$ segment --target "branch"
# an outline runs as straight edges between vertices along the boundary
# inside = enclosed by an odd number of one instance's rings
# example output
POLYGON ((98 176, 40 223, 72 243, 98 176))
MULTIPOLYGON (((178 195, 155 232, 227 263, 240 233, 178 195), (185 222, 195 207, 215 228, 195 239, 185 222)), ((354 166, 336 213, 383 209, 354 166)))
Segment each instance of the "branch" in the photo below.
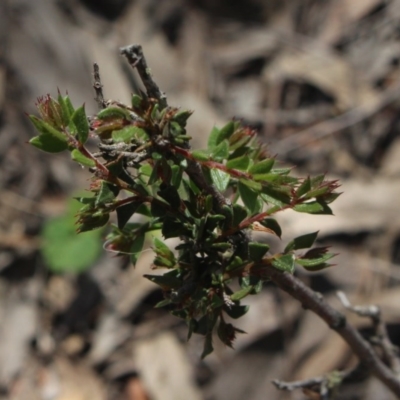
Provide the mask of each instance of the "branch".
MULTIPOLYGON (((141 45, 132 45, 120 48, 121 55, 125 56, 132 67, 136 68, 143 83, 146 89, 148 97, 157 99, 162 109, 168 106, 166 95, 160 89, 153 79, 142 50, 141 45)), ((200 164, 193 160, 187 160, 188 165, 186 171, 195 184, 206 193, 212 195, 219 211, 221 210, 223 205, 227 204, 227 201, 223 195, 218 191, 214 185, 208 184, 205 178, 200 164)))
MULTIPOLYGON (((271 382, 280 390, 293 391, 297 389, 303 389, 303 391, 311 391, 311 393, 318 393, 320 397, 317 397, 321 400, 330 400, 340 385, 347 383, 352 383, 356 382, 359 383, 365 381, 370 376, 369 369, 360 361, 355 367, 349 370, 341 371, 336 370, 322 376, 319 376, 308 379, 290 382, 287 382, 275 379, 271 382)), ((310 398, 315 398, 312 396, 311 394, 310 398)))
POLYGON ((346 309, 362 317, 367 317, 371 319, 374 328, 375 336, 373 344, 377 344, 381 347, 384 357, 397 377, 400 377, 400 362, 398 354, 398 349, 391 343, 386 326, 381 317, 381 311, 379 307, 375 305, 363 306, 352 306, 344 292, 338 291, 337 295, 346 309))
POLYGON ((142 47, 139 45, 130 45, 125 47, 120 48, 121 55, 125 56, 132 67, 137 69, 138 73, 146 89, 148 97, 152 98, 157 99, 161 108, 162 109, 167 107, 167 98, 165 94, 160 90, 158 86, 152 78, 151 71, 147 64, 146 60, 143 54, 142 47))
POLYGON ((297 389, 309 390, 314 393, 318 393, 321 400, 327 400, 330 398, 330 394, 333 388, 339 384, 342 380, 342 373, 335 371, 331 375, 336 375, 336 379, 335 384, 337 385, 332 385, 331 379, 330 375, 311 378, 311 379, 290 382, 286 382, 276 379, 272 381, 275 386, 280 390, 293 391, 297 389))
POLYGON ((93 87, 95 91, 96 95, 95 99, 97 103, 100 110, 105 108, 106 107, 106 103, 104 99, 103 90, 102 91, 103 86, 101 82, 100 74, 99 71, 99 67, 97 63, 93 63, 93 75, 94 79, 93 83, 93 87))
POLYGON ((300 302, 305 309, 309 309, 319 316, 329 327, 337 332, 349 346, 358 357, 361 362, 400 399, 400 381, 395 375, 378 357, 371 346, 361 335, 355 328, 347 323, 345 316, 333 308, 324 300, 322 296, 305 285, 297 278, 286 272, 282 272, 272 267, 266 267, 266 275, 270 279, 281 289, 300 302))

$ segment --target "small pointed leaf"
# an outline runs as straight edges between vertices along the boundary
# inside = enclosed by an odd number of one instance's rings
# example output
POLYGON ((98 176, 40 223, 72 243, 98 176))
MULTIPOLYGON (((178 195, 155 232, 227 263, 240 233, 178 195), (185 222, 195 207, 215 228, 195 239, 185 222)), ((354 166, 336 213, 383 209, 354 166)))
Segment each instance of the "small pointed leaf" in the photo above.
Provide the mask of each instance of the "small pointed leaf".
POLYGON ((281 228, 277 221, 275 219, 271 218, 267 218, 261 221, 260 220, 261 225, 268 229, 273 233, 280 238, 281 238, 282 232, 281 228))
POLYGON ((131 252, 130 258, 133 265, 135 266, 140 255, 142 251, 145 240, 145 233, 140 233, 135 239, 130 249, 130 254, 131 252))
POLYGON ((77 108, 71 117, 71 119, 76 128, 77 136, 79 141, 83 144, 87 141, 89 133, 89 126, 87 118, 85 111, 84 106, 80 106, 82 107, 77 108))
POLYGON ((115 189, 112 185, 102 181, 100 190, 97 196, 96 201, 96 206, 100 205, 101 204, 112 202, 115 198, 116 195, 112 189, 115 189))
POLYGON ((79 150, 75 149, 73 151, 72 149, 71 156, 72 160, 81 164, 82 165, 89 167, 93 167, 96 165, 95 161, 89 158, 82 154, 79 150))
POLYGON ((222 161, 227 158, 228 158, 229 154, 229 145, 227 140, 224 140, 215 147, 214 147, 212 152, 211 155, 215 161, 221 162, 222 161))
POLYGON ((314 243, 317 237, 319 231, 315 232, 297 237, 288 243, 284 251, 286 253, 293 250, 297 250, 306 248, 310 248, 314 243))
POLYGON ((301 184, 298 188, 296 192, 296 197, 300 198, 301 197, 306 194, 311 190, 311 181, 309 177, 307 177, 301 184))
POLYGON ((248 295, 253 289, 253 286, 249 286, 236 292, 230 296, 231 300, 233 301, 237 301, 242 299, 248 295))
POLYGON ((292 273, 294 272, 295 262, 295 258, 293 254, 287 254, 273 259, 272 264, 273 267, 282 271, 292 273))
POLYGON ((227 161, 226 167, 230 169, 234 169, 244 171, 246 171, 250 163, 250 159, 247 155, 243 155, 243 156, 232 159, 227 161))
POLYGON ((296 205, 293 209, 295 211, 304 213, 315 214, 321 214, 332 215, 332 211, 324 202, 320 201, 313 201, 309 202, 296 205))
POLYGON ((275 162, 275 158, 271 158, 264 160, 255 164, 251 167, 250 168, 248 172, 253 175, 256 174, 266 174, 270 172, 275 162))
POLYGON ((118 225, 118 229, 122 229, 136 211, 137 209, 141 204, 140 202, 133 202, 126 204, 119 207, 116 210, 118 225))
POLYGON ((262 259, 269 249, 269 245, 261 243, 255 242, 250 242, 249 245, 249 254, 250 260, 255 261, 253 262, 258 262, 262 259))
POLYGON ((145 130, 142 129, 136 126, 131 125, 123 128, 119 130, 116 130, 112 132, 112 138, 116 144, 122 142, 126 143, 130 143, 132 139, 141 140, 139 139, 145 140, 148 136, 145 130))
POLYGON ((211 178, 214 184, 217 188, 221 192, 225 191, 229 183, 230 179, 230 175, 227 173, 221 170, 217 169, 211 169, 210 172, 211 178))
POLYGON ((238 187, 241 198, 247 209, 249 210, 250 214, 252 214, 257 211, 258 205, 258 195, 254 190, 250 189, 247 185, 243 184, 242 180, 238 182, 238 187))

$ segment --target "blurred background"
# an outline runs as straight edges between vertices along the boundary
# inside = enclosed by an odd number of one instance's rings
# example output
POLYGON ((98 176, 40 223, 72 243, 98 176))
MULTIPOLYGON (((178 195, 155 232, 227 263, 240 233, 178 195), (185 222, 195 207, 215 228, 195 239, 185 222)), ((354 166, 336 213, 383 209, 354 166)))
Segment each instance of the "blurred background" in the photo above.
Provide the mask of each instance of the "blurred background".
MULTIPOLYGON (((72 222, 76 207, 68 198, 88 186, 90 174, 71 163, 67 154, 47 155, 32 148, 26 143, 35 133, 25 113, 35 113, 35 103, 38 96, 68 92, 75 106, 85 102, 88 114, 97 110, 92 87, 92 62, 99 63, 106 98, 126 102, 140 82, 119 53, 119 47, 133 43, 141 43, 155 79, 173 105, 195 110, 188 129, 194 140, 194 147, 203 148, 209 131, 234 117, 257 129, 260 137, 285 164, 296 166, 295 173, 303 176, 324 173, 341 181, 343 194, 333 205, 335 216, 310 216, 288 212, 279 216, 286 242, 297 235, 320 230, 319 244, 330 245, 337 254, 335 267, 314 275, 298 271, 298 276, 343 311, 335 292, 343 289, 354 304, 376 304, 382 307, 393 344, 400 345, 400 135, 400 0, 0 0, 0 398, 18 400, 168 400, 191 399, 218 400, 305 399, 305 393, 278 392, 271 383, 272 379, 292 380, 310 378, 336 369, 351 368, 357 362, 343 341, 312 314, 301 309, 297 303, 268 284, 258 297, 246 300, 251 309, 238 325, 248 333, 239 337, 233 351, 217 344, 214 354, 201 361, 202 339, 195 337, 186 342, 187 326, 161 309, 152 308, 162 298, 155 286, 140 276, 147 271, 152 259, 151 251, 144 252, 134 270, 127 261, 101 250, 102 230, 75 238, 72 222)), ((377 380, 366 378, 342 388, 337 399, 391 399, 389 393, 377 380)), ((349 320, 365 333, 370 331, 369 320, 349 316, 349 320)))

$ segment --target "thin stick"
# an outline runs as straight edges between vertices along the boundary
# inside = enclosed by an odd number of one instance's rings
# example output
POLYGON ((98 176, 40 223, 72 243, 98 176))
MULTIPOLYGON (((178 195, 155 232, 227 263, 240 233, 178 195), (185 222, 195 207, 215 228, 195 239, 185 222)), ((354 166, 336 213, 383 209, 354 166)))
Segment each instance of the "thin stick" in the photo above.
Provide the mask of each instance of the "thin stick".
POLYGON ((103 85, 102 85, 99 71, 99 67, 97 63, 93 63, 93 74, 94 78, 93 87, 95 91, 96 95, 95 99, 97 103, 100 110, 105 108, 106 107, 106 103, 104 99, 103 90, 103 85))
POLYGON ((130 45, 125 47, 120 48, 121 55, 125 56, 132 67, 136 68, 145 87, 147 92, 148 97, 153 98, 158 100, 160 108, 162 109, 167 107, 167 98, 165 94, 160 90, 158 86, 152 78, 151 71, 147 64, 146 60, 143 54, 142 47, 139 45, 130 45))
MULTIPOLYGON (((157 99, 161 108, 164 108, 168 106, 166 95, 160 89, 153 79, 140 45, 131 45, 120 48, 121 55, 125 56, 132 67, 137 69, 137 70, 149 97, 157 99)), ((198 187, 207 193, 212 195, 219 210, 221 210, 223 205, 227 204, 226 198, 218 191, 214 185, 208 184, 202 172, 201 164, 193 160, 188 160, 188 165, 186 172, 198 187)), ((162 148, 162 142, 157 145, 162 148)))
POLYGON ((391 342, 388 333, 386 326, 382 319, 381 311, 379 307, 375 305, 363 306, 353 306, 344 292, 340 291, 336 294, 346 309, 362 317, 366 317, 370 318, 373 324, 376 337, 376 344, 380 346, 383 352, 385 358, 398 378, 400 376, 400 361, 397 349, 391 342))
POLYGON ((305 309, 309 309, 325 321, 330 328, 334 330, 344 339, 351 349, 371 372, 375 376, 380 380, 400 399, 400 381, 395 375, 378 357, 371 346, 352 325, 347 324, 345 316, 333 308, 324 300, 322 296, 315 292, 305 285, 297 278, 286 272, 282 272, 272 267, 266 267, 266 275, 281 289, 300 302, 305 309))

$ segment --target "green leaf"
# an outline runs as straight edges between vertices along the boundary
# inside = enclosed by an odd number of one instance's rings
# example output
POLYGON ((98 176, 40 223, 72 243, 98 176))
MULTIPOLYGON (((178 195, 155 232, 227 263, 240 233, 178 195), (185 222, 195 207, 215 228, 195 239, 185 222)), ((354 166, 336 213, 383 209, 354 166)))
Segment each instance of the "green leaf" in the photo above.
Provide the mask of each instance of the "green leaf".
POLYGON ((121 143, 119 142, 129 143, 133 140, 131 139, 140 140, 144 140, 148 138, 146 131, 141 128, 140 128, 136 126, 130 125, 118 130, 116 130, 112 132, 112 139, 113 139, 115 143, 121 143))
POLYGON ((332 215, 332 211, 324 202, 320 201, 313 201, 311 202, 310 202, 299 204, 294 207, 293 208, 294 211, 305 213, 314 214, 319 214, 332 215))
POLYGON ((102 181, 101 184, 100 190, 97 196, 96 197, 96 201, 95 205, 98 206, 102 204, 108 203, 112 202, 115 198, 116 197, 115 192, 114 193, 116 187, 104 181, 102 181))
POLYGON ((180 187, 183 173, 183 168, 178 165, 175 165, 171 166, 171 175, 172 173, 171 179, 171 183, 174 187, 178 189, 180 187))
POLYGON ((169 216, 167 216, 166 218, 165 216, 162 226, 162 234, 164 237, 166 239, 174 237, 178 237, 182 235, 186 235, 190 233, 188 231, 181 222, 173 217, 169 216))
POLYGON ((330 189, 329 186, 323 186, 309 191, 304 197, 306 199, 316 198, 317 197, 322 196, 327 193, 330 189))
POLYGON ((219 296, 215 294, 212 296, 210 304, 213 310, 214 309, 221 308, 225 303, 223 299, 219 296))
POLYGON ((228 205, 224 205, 222 208, 222 212, 225 217, 224 225, 223 226, 222 230, 226 230, 232 227, 233 217, 233 210, 232 206, 228 205))
POLYGON ((206 220, 205 229, 211 232, 212 232, 218 227, 222 224, 219 223, 224 220, 225 220, 225 216, 217 214, 215 215, 208 215, 206 220))
POLYGON ((296 197, 299 198, 308 193, 311 189, 311 181, 309 177, 307 177, 302 183, 299 187, 296 192, 296 197))
POLYGON ((183 110, 179 112, 173 117, 173 120, 177 122, 180 126, 185 127, 188 119, 193 113, 193 111, 187 110, 183 110))
POLYGON ((252 166, 248 171, 251 175, 258 174, 266 174, 270 172, 275 162, 275 158, 270 158, 257 163, 252 166))
POLYGON ((235 256, 230 262, 228 266, 226 267, 226 271, 233 271, 243 267, 245 264, 242 259, 238 256, 235 256))
POLYGON ((240 286, 243 288, 250 286, 252 286, 252 290, 249 294, 253 295, 261 292, 263 285, 263 281, 262 279, 252 275, 248 276, 243 276, 239 278, 240 286))
POLYGON ((233 136, 237 135, 235 133, 230 139, 230 148, 231 151, 235 151, 239 149, 243 148, 252 140, 252 136, 250 135, 245 134, 243 137, 243 135, 237 140, 233 140, 233 136))
POLYGON ((80 223, 79 228, 78 226, 77 232, 81 233, 90 231, 95 230, 101 228, 105 225, 106 225, 109 219, 109 213, 100 213, 87 215, 84 216, 80 215, 78 222, 80 223))
POLYGON ((247 287, 242 289, 236 292, 230 296, 231 300, 234 301, 238 301, 242 299, 248 295, 253 289, 253 286, 249 286, 247 287))
POLYGON ((297 250, 306 248, 310 248, 314 243, 317 237, 319 231, 315 232, 297 237, 288 243, 284 251, 286 253, 293 250, 297 250))
POLYGON ((233 216, 232 225, 233 227, 237 227, 246 217, 247 219, 247 214, 246 209, 242 206, 238 204, 234 204, 233 207, 233 216))
POLYGON ((131 100, 131 104, 133 109, 140 109, 142 104, 143 99, 138 95, 137 94, 133 94, 131 100))
POLYGON ((292 168, 276 168, 271 171, 271 173, 279 175, 288 175, 292 170, 292 168))
POLYGON ((29 142, 29 143, 43 151, 51 153, 57 153, 66 150, 68 147, 68 142, 66 136, 62 133, 47 123, 43 121, 32 115, 28 116, 40 134, 40 136, 33 137, 29 142))
POLYGON ((259 192, 262 190, 262 186, 259 182, 255 182, 255 181, 242 178, 240 179, 240 183, 245 185, 257 192, 259 192))
POLYGON ((118 224, 118 229, 122 229, 136 211, 141 204, 140 202, 131 202, 129 203, 121 206, 116 209, 117 218, 118 224))
POLYGON ((283 192, 277 188, 270 186, 263 186, 262 190, 262 194, 261 196, 264 201, 270 204, 277 205, 275 206, 281 207, 286 206, 284 205, 290 204, 291 200, 290 196, 284 192, 283 192))
POLYGON ((230 306, 225 305, 224 310, 231 318, 237 319, 241 317, 247 313, 249 309, 249 306, 247 305, 235 305, 237 304, 230 306))
POLYGON ((332 253, 328 253, 328 247, 318 247, 320 248, 315 248, 308 251, 303 256, 296 259, 296 263, 304 267, 305 269, 315 271, 331 266, 325 263, 336 255, 332 253))
POLYGON ((153 216, 152 215, 152 214, 149 207, 145 204, 142 204, 137 208, 136 213, 139 214, 149 217, 153 216))
POLYGON ((177 189, 173 186, 165 185, 165 187, 163 187, 158 191, 158 195, 164 199, 171 207, 177 210, 178 210, 181 204, 181 200, 177 189))
POLYGON ((152 154, 151 155, 154 160, 159 161, 163 159, 163 158, 162 154, 161 154, 157 152, 152 152, 152 154))
POLYGON ((270 174, 272 173, 269 173, 265 174, 255 174, 252 176, 253 180, 263 182, 273 182, 279 180, 280 175, 270 174))
POLYGON ((63 143, 58 141, 54 139, 54 137, 47 135, 39 135, 41 136, 36 136, 29 140, 29 143, 39 149, 46 152, 51 153, 57 153, 66 150, 67 146, 63 143))
POLYGON ((161 256, 156 256, 153 262, 153 263, 155 266, 163 268, 169 268, 167 269, 173 268, 176 264, 177 263, 173 260, 171 260, 161 256))
POLYGON ((176 289, 180 287, 181 287, 182 283, 181 279, 177 277, 177 273, 176 269, 166 273, 162 275, 144 275, 144 277, 148 279, 152 282, 158 285, 164 290, 176 289))
POLYGON ((210 151, 205 149, 201 149, 203 150, 196 150, 191 153, 194 158, 199 161, 209 161, 210 157, 210 151))
POLYGON ((297 259, 296 262, 304 268, 309 271, 318 271, 326 268, 332 265, 322 261, 324 259, 328 260, 335 256, 331 254, 327 254, 319 259, 311 260, 303 260, 305 259, 300 260, 300 263, 297 259))
POLYGON ((238 184, 238 189, 242 200, 247 209, 249 210, 250 214, 252 214, 256 212, 258 207, 258 193, 251 189, 249 187, 242 183, 241 179, 238 184))
POLYGON ((87 117, 85 111, 84 106, 80 106, 82 107, 77 108, 71 117, 71 119, 76 128, 78 140, 83 144, 87 141, 89 133, 89 126, 87 117))
POLYGON ((207 195, 206 200, 205 198, 204 210, 207 214, 211 212, 213 208, 213 197, 210 193, 210 195, 207 195))
POLYGON ((319 201, 323 201, 324 205, 329 204, 338 198, 342 193, 328 193, 330 194, 325 194, 321 200, 319 201))
POLYGON ((58 98, 58 102, 60 106, 61 111, 61 115, 62 121, 64 127, 68 127, 68 126, 70 122, 71 116, 73 113, 74 112, 70 113, 70 110, 68 106, 67 105, 65 98, 59 93, 58 98))
POLYGON ((250 159, 247 155, 243 155, 243 156, 232 159, 227 161, 226 166, 226 167, 230 169, 234 169, 244 171, 246 171, 250 163, 250 159))
POLYGON ((122 108, 116 107, 107 107, 99 112, 97 115, 97 118, 102 120, 111 119, 116 119, 121 118, 129 120, 131 119, 130 116, 129 111, 122 108))
POLYGON ((216 250, 224 252, 225 251, 229 249, 231 249, 232 245, 230 243, 224 242, 220 242, 222 243, 213 243, 211 246, 211 248, 216 250))
POLYGON ((76 273, 85 271, 93 265, 101 253, 102 249, 101 236, 103 235, 101 230, 79 234, 76 232, 75 219, 74 215, 77 210, 76 204, 80 205, 75 201, 69 203, 70 211, 62 216, 48 220, 44 226, 41 235, 42 239, 41 246, 41 250, 45 261, 48 268, 54 272, 61 273, 67 273, 69 272, 76 273))
POLYGON ((267 218, 261 221, 260 220, 261 225, 262 225, 273 232, 274 233, 280 238, 281 238, 282 232, 281 228, 277 221, 275 219, 271 218, 267 218))
POLYGON ((208 149, 212 149, 218 145, 217 141, 220 130, 215 126, 212 129, 208 139, 208 144, 207 142, 208 149))
POLYGON ((175 257, 173 253, 167 245, 159 239, 158 238, 154 238, 153 243, 153 248, 157 255, 164 257, 171 260, 175 260, 175 257))
POLYGON ((295 256, 292 254, 288 254, 275 258, 272 262, 272 266, 279 270, 287 272, 292 273, 294 272, 295 264, 295 256))
POLYGON ((234 341, 236 335, 236 331, 232 324, 224 322, 225 321, 221 319, 219 325, 218 324, 217 334, 222 343, 232 348, 233 343, 233 339, 234 341))
POLYGON ((201 357, 201 359, 203 359, 208 355, 212 353, 214 349, 213 347, 212 340, 212 333, 208 333, 205 337, 203 351, 201 357))
POLYGON ((143 164, 145 165, 141 165, 141 167, 139 169, 140 174, 142 174, 148 177, 150 177, 153 171, 153 167, 149 164, 143 164))
POLYGON ((235 128, 235 124, 233 121, 229 121, 223 128, 219 129, 218 128, 214 126, 210 134, 208 141, 208 149, 212 150, 222 142, 226 139, 230 139, 229 138, 234 132, 235 128))
POLYGON ((217 188, 221 192, 225 191, 229 183, 230 179, 230 175, 227 173, 221 170, 214 168, 210 170, 210 172, 211 178, 214 184, 217 188))
POLYGON ((319 185, 323 182, 325 178, 325 174, 320 174, 322 175, 319 175, 310 179, 311 183, 311 185, 313 189, 319 187, 319 185))
POLYGON ((95 167, 96 164, 95 161, 89 158, 82 154, 79 150, 75 149, 73 151, 72 149, 71 156, 72 160, 81 164, 82 165, 89 167, 95 167))
POLYGON ((250 242, 249 245, 249 257, 251 261, 258 262, 262 260, 262 259, 269 249, 269 245, 261 243, 255 242, 250 242))
POLYGON ((229 154, 229 145, 227 140, 224 140, 215 147, 213 149, 211 153, 211 156, 215 161, 220 162, 228 158, 229 154))
POLYGON ((72 116, 75 111, 74 107, 68 95, 67 95, 63 98, 66 109, 67 114, 68 112, 69 118, 72 116))
POLYGON ((157 303, 154 307, 155 308, 161 308, 171 304, 172 303, 171 299, 165 299, 157 303))
POLYGON ((139 233, 139 234, 135 239, 130 249, 130 258, 133 265, 134 266, 136 265, 138 258, 139 258, 143 248, 145 241, 145 233, 139 233))
POLYGON ((225 126, 221 128, 218 134, 216 141, 216 145, 218 145, 223 141, 230 138, 234 132, 235 130, 235 122, 233 121, 229 121, 225 126))

